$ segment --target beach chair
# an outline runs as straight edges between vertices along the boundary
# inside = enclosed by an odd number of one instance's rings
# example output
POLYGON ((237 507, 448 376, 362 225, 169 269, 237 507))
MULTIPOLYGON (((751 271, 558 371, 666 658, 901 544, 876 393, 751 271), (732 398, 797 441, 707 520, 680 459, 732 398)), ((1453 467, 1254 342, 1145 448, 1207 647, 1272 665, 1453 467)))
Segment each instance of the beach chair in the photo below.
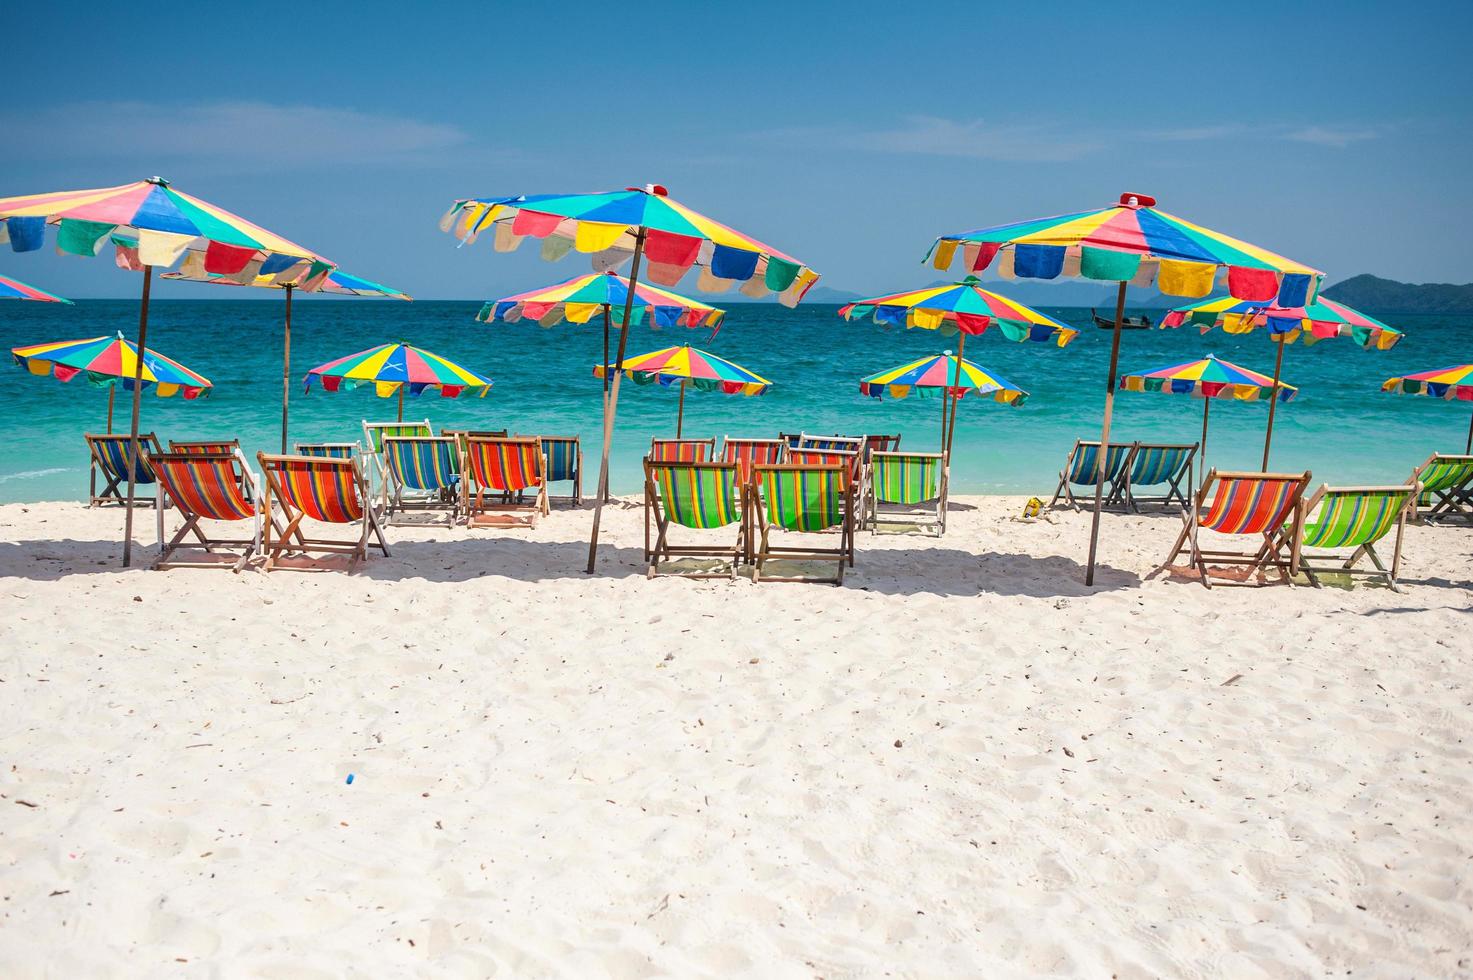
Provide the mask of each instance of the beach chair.
POLYGON ((1321 586, 1317 573, 1335 573, 1383 580, 1394 591, 1401 591, 1397 583, 1404 530, 1409 514, 1415 511, 1418 485, 1414 480, 1406 485, 1349 487, 1320 487, 1301 507, 1302 536, 1300 542, 1299 568, 1305 572, 1314 586, 1321 586), (1395 536, 1389 569, 1373 547, 1395 528, 1395 536), (1369 559, 1373 568, 1354 568, 1362 557, 1369 559))
POLYGON ((428 420, 421 421, 376 423, 362 421, 364 436, 361 453, 365 457, 364 470, 370 482, 370 489, 381 496, 386 476, 386 467, 383 455, 383 440, 386 436, 407 437, 431 437, 435 434, 428 420))
POLYGON ((1415 517, 1419 523, 1429 520, 1440 521, 1452 519, 1473 523, 1473 455, 1453 455, 1435 453, 1413 473, 1421 488, 1415 517))
POLYGON ((753 558, 753 581, 786 581, 842 584, 845 564, 853 564, 854 540, 854 488, 848 467, 842 464, 814 465, 796 463, 762 464, 754 464, 751 511, 756 525, 757 544, 753 558), (835 530, 839 531, 839 545, 834 548, 773 545, 771 539, 774 530, 809 534, 835 530), (833 576, 794 575, 778 577, 767 574, 766 564, 775 561, 835 562, 833 576))
POLYGON ((879 435, 871 434, 864 437, 863 452, 864 462, 869 463, 874 452, 898 452, 900 447, 901 435, 879 435))
MULTIPOLYGON (((90 506, 95 507, 110 503, 126 503, 131 438, 126 434, 85 434, 90 456, 90 506), (102 492, 96 492, 99 472, 107 483, 102 492)), ((163 452, 156 434, 151 433, 139 433, 138 439, 143 455, 134 468, 134 504, 157 505, 156 477, 148 461, 150 455, 163 452), (152 496, 143 496, 141 492, 145 488, 155 488, 152 496)))
POLYGON ((1243 580, 1220 579, 1220 584, 1247 585, 1254 574, 1271 567, 1279 570, 1283 579, 1291 585, 1298 568, 1304 513, 1300 506, 1311 472, 1294 474, 1251 472, 1221 472, 1210 470, 1191 507, 1183 509, 1182 516, 1184 526, 1170 554, 1162 564, 1162 569, 1183 552, 1189 552, 1191 567, 1200 573, 1203 587, 1212 587, 1209 563, 1247 566, 1248 573, 1243 580), (1225 535, 1246 536, 1254 540, 1255 551, 1205 550, 1200 547, 1199 532, 1205 530, 1225 535))
POLYGON ((644 460, 646 524, 645 553, 648 577, 669 574, 692 578, 735 578, 736 570, 746 551, 745 489, 739 464, 735 462, 673 462, 648 460, 644 460), (714 542, 703 544, 671 544, 670 533, 673 525, 700 530, 713 530, 738 526, 730 545, 723 547, 714 542), (689 572, 661 572, 660 563, 678 558, 720 559, 727 563, 724 572, 702 568, 689 572), (656 528, 656 539, 651 544, 649 528, 652 517, 656 528))
POLYGON ((216 440, 189 441, 169 440, 169 454, 206 454, 213 455, 223 453, 231 453, 239 450, 240 446, 238 439, 216 440))
POLYGON ((721 461, 729 463, 737 463, 742 472, 742 479, 744 483, 750 482, 752 465, 758 463, 774 463, 782 461, 788 443, 783 438, 733 438, 728 435, 723 437, 721 461))
POLYGON ((447 526, 458 522, 462 494, 459 486, 462 471, 460 446, 454 436, 409 437, 385 436, 382 442, 386 476, 384 494, 386 523, 392 527, 420 523, 405 519, 412 512, 427 513, 438 512, 445 515, 447 526))
POLYGON ((469 527, 535 527, 539 518, 549 513, 545 460, 539 439, 534 437, 517 438, 473 437, 468 438, 464 476, 462 509, 469 527), (530 503, 522 499, 529 491, 535 496, 530 503))
POLYGON ((825 436, 812 434, 805 432, 800 437, 796 449, 839 450, 854 452, 862 455, 866 441, 866 436, 847 436, 837 435, 825 436))
POLYGON ((177 511, 184 523, 173 537, 166 541, 164 507, 157 508, 158 537, 160 552, 152 568, 229 568, 238 573, 262 548, 262 496, 254 474, 237 446, 233 450, 218 452, 191 451, 150 454, 150 462, 159 484, 159 491, 177 511), (250 522, 251 536, 247 538, 209 537, 201 524, 202 520, 233 523, 250 522), (236 559, 233 564, 221 561, 174 559, 174 554, 182 549, 202 549, 211 556, 221 549, 236 559))
MULTIPOLYGON (((1073 487, 1093 488, 1097 485, 1099 473, 1100 442, 1096 441, 1077 440, 1066 460, 1065 468, 1060 472, 1058 486, 1047 507, 1053 508, 1062 495, 1070 506, 1078 509, 1081 505, 1073 493, 1073 487)), ((1105 458, 1104 473, 1104 491, 1108 495, 1119 476, 1132 444, 1111 444, 1105 458)))
POLYGON ((367 560, 369 547, 377 547, 386 557, 389 553, 379 520, 370 502, 368 482, 358 459, 350 459, 257 453, 263 477, 266 520, 263 525, 265 569, 270 572, 284 554, 325 555, 348 554, 350 572, 360 560, 367 560), (358 526, 358 539, 308 537, 302 526, 305 519, 336 525, 358 526))
POLYGON ((1187 495, 1191 490, 1193 467, 1198 444, 1166 444, 1134 443, 1130 448, 1108 493, 1107 504, 1139 512, 1142 504, 1170 507, 1175 503, 1183 507, 1191 506, 1187 495), (1138 488, 1163 486, 1163 491, 1154 495, 1141 495, 1138 488), (1187 486, 1183 489, 1183 479, 1187 486))
POLYGON ((786 462, 808 465, 842 465, 846 468, 849 478, 849 484, 854 493, 857 502, 864 500, 865 490, 863 483, 865 469, 859 445, 852 449, 841 449, 797 448, 788 450, 785 457, 786 462))
POLYGON ((298 442, 294 444, 295 453, 299 455, 331 458, 350 459, 357 455, 362 447, 356 442, 298 442))
POLYGON ((789 448, 797 448, 800 444, 803 437, 801 431, 797 433, 792 433, 780 432, 779 439, 785 443, 789 448))
POLYGON ((945 533, 949 468, 945 455, 940 453, 875 451, 870 459, 863 500, 861 524, 877 534, 879 523, 913 526, 923 530, 933 530, 939 536, 945 533))
POLYGON ((509 435, 507 430, 481 430, 459 429, 448 429, 442 428, 440 432, 441 436, 455 437, 463 454, 467 450, 466 440, 472 436, 483 438, 505 438, 509 435))
POLYGON ((706 440, 692 439, 668 439, 654 438, 651 442, 651 447, 648 457, 653 462, 707 462, 713 460, 715 453, 715 437, 706 440))
MULTIPOLYGON (((546 480, 548 484, 566 482, 571 482, 571 494, 566 498, 575 506, 582 506, 582 486, 583 458, 579 436, 541 436, 540 440, 546 463, 546 480)), ((549 494, 549 505, 553 498, 549 494)))

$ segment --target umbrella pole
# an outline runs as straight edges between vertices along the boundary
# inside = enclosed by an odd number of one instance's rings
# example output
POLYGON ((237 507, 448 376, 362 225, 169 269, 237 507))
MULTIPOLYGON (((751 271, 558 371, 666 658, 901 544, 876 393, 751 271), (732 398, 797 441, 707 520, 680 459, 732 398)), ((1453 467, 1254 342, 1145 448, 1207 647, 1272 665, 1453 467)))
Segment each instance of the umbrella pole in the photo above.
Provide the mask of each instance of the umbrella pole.
POLYGON ((948 417, 948 410, 950 399, 950 395, 949 391, 945 385, 942 385, 941 411, 941 427, 939 441, 941 452, 944 454, 946 450, 946 436, 948 417))
POLYGON ((609 461, 613 431, 633 303, 638 282, 639 267, 647 230, 641 225, 636 236, 626 297, 623 321, 614 368, 615 372, 605 414, 599 481, 589 545, 588 562, 586 570, 589 574, 594 573, 602 510, 608 490, 609 461))
POLYGON ((610 311, 611 305, 607 301, 604 305, 603 328, 603 370, 602 374, 603 390, 603 415, 607 417, 608 409, 610 382, 608 367, 609 355, 610 311))
POLYGON ((402 423, 403 419, 404 389, 404 383, 401 383, 398 392, 398 410, 397 421, 402 423))
POLYGON ((1198 455, 1198 469, 1205 477, 1206 469, 1205 461, 1207 448, 1208 422, 1211 398, 1203 397, 1204 407, 1201 438, 1198 455))
POLYGON ((1111 357, 1106 389, 1100 449, 1098 458, 1096 491, 1092 518, 1085 584, 1093 585, 1099 527, 1103 501, 1104 480, 1109 453, 1109 440, 1118 367, 1118 358, 1123 322, 1127 283, 1121 280, 1118 287, 1115 322, 1112 337, 1111 357))
POLYGON ((683 407, 686 389, 686 379, 681 380, 678 406, 677 427, 676 439, 680 439, 682 435, 683 423, 683 407))
MULTIPOLYGON (((123 546, 123 565, 127 568, 131 563, 132 531, 136 484, 135 478, 142 454, 139 439, 139 419, 141 407, 141 382, 146 344, 146 335, 151 285, 152 266, 145 264, 140 310, 139 326, 135 364, 130 435, 130 447, 128 457, 128 486, 125 516, 125 530, 123 546)), ((155 499, 155 506, 161 508, 164 503, 160 492, 155 499)))
POLYGON ((109 390, 108 401, 106 429, 107 434, 112 434, 112 430, 114 409, 114 403, 116 383, 108 385, 109 390))
POLYGON ((1465 447, 1465 453, 1469 454, 1473 454, 1473 416, 1470 416, 1470 422, 1468 435, 1465 447))
POLYGON ((1269 456, 1276 408, 1279 397, 1279 382, 1284 349, 1286 342, 1285 335, 1280 334, 1278 340, 1278 344, 1268 420, 1262 462, 1262 470, 1267 472, 1269 463, 1269 456))
POLYGON ((944 452, 949 463, 949 456, 954 440, 954 431, 959 407, 961 367, 965 348, 965 332, 960 334, 956 366, 953 376, 953 385, 958 394, 954 395, 952 399, 951 415, 944 445, 944 452))
POLYGON ((286 454, 288 445, 288 409, 290 385, 291 330, 292 301, 294 284, 285 284, 285 311, 284 332, 281 445, 281 453, 286 454))

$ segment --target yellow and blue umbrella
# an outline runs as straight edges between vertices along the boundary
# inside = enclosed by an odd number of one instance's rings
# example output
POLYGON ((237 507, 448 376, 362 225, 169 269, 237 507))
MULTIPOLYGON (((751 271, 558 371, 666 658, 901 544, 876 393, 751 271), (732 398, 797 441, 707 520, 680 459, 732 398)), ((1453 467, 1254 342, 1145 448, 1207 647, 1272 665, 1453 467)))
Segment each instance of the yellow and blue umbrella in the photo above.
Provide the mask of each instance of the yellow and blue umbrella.
POLYGON ((372 383, 379 398, 398 396, 399 421, 403 416, 403 397, 406 389, 415 398, 430 389, 438 390, 442 397, 453 398, 470 389, 483 398, 493 384, 492 380, 431 352, 403 343, 381 345, 319 365, 308 372, 305 378, 305 390, 309 392, 315 379, 328 391, 350 390, 372 383))
POLYGON ((698 390, 752 396, 764 394, 771 385, 770 381, 734 363, 707 352, 683 345, 624 359, 622 370, 612 361, 594 367, 594 377, 604 378, 619 370, 630 375, 636 384, 668 387, 678 383, 680 388, 676 438, 680 438, 683 428, 683 404, 687 385, 698 390))
POLYGON ((960 282, 859 300, 841 307, 838 315, 850 321, 868 317, 878 324, 938 330, 943 333, 980 334, 995 325, 1008 340, 1047 342, 1062 348, 1076 338, 1078 331, 1047 315, 982 287, 979 279, 969 276, 960 282))
POLYGON ((942 450, 949 452, 955 421, 955 403, 969 393, 990 396, 993 401, 1021 408, 1029 395, 1026 391, 975 363, 964 359, 948 351, 941 355, 931 355, 905 365, 878 373, 862 380, 859 385, 861 394, 879 399, 887 395, 900 400, 914 394, 923 397, 935 393, 952 402, 950 425, 943 410, 942 450))

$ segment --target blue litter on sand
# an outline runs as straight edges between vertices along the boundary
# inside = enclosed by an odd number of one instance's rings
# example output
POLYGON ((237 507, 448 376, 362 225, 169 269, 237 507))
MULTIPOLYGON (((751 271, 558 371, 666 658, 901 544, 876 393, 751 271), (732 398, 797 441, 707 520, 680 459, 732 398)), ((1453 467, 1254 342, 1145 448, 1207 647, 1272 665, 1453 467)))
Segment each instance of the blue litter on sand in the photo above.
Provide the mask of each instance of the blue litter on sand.
POLYGON ((354 774, 351 773, 347 775, 346 782, 349 786, 353 783, 354 779, 354 774))

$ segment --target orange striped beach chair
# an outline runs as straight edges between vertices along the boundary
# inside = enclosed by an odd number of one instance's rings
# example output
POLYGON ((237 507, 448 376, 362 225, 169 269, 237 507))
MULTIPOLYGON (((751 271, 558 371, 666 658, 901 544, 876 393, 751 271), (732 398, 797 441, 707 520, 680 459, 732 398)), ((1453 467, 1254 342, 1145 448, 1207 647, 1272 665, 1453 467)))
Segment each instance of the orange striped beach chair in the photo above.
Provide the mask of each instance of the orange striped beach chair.
MULTIPOLYGON (((207 454, 230 453, 240 450, 239 439, 219 440, 197 440, 183 441, 170 439, 169 444, 169 452, 175 454, 207 454)), ((259 499, 253 495, 253 482, 247 480, 241 484, 241 489, 247 500, 259 499)), ((249 471, 248 464, 243 464, 243 471, 249 471)))
MULTIPOLYGON (((95 507, 110 503, 126 503, 126 484, 128 480, 131 436, 126 434, 85 434, 90 456, 90 506, 95 507), (106 484, 102 492, 97 493, 97 479, 100 472, 106 484)), ((134 468, 135 504, 157 504, 157 492, 152 496, 143 496, 143 489, 156 486, 157 481, 147 459, 152 455, 163 451, 156 433, 139 433, 138 438, 143 457, 134 468)))
POLYGON ((753 580, 811 582, 842 584, 845 564, 853 565, 854 548, 855 496, 849 468, 843 464, 816 465, 800 463, 755 464, 751 511, 754 516, 758 541, 753 558, 753 580), (777 546, 772 543, 772 531, 812 534, 828 531, 839 531, 839 544, 833 548, 810 546, 777 546), (811 562, 835 562, 833 577, 796 574, 777 576, 768 573, 767 564, 772 561, 811 562))
POLYGON ((688 578, 733 578, 747 548, 745 494, 742 471, 737 462, 657 462, 646 459, 644 463, 646 524, 645 551, 648 578, 667 573, 688 578), (716 542, 701 544, 671 544, 670 539, 671 528, 676 525, 697 530, 718 530, 737 525, 737 532, 729 545, 722 547, 716 542), (661 563, 678 558, 703 558, 724 561, 726 567, 713 570, 700 566, 688 571, 661 571, 661 563), (655 519, 657 538, 651 543, 649 533, 649 515, 655 519))
POLYGON ((1311 477, 1309 470, 1302 473, 1222 472, 1210 470, 1190 509, 1183 509, 1183 529, 1161 568, 1168 566, 1183 552, 1189 553, 1190 566, 1200 574, 1203 586, 1210 588, 1213 583, 1210 565, 1246 565, 1248 574, 1242 579, 1218 577, 1219 584, 1246 585, 1268 568, 1278 569, 1283 580, 1291 585, 1299 569, 1304 513, 1302 498, 1311 477), (1256 546, 1254 551, 1209 550, 1202 548, 1198 537, 1201 530, 1223 535, 1248 537, 1256 546))
POLYGON ((753 466, 760 463, 778 463, 783 461, 790 442, 785 438, 736 438, 724 436, 721 458, 723 462, 734 463, 738 465, 740 482, 744 489, 741 498, 744 513, 743 530, 743 548, 745 559, 750 563, 754 555, 753 524, 749 510, 750 500, 749 490, 754 478, 753 466))
POLYGON ((184 523, 166 542, 164 508, 156 508, 160 554, 153 566, 156 570, 181 567, 208 568, 229 568, 238 573, 262 548, 262 497, 256 478, 239 449, 209 453, 192 446, 191 451, 152 454, 149 459, 158 480, 160 493, 178 512, 184 523), (204 520, 237 524, 249 521, 250 538, 210 537, 200 522, 204 520), (175 559, 174 554, 183 549, 201 549, 212 557, 193 560, 175 559), (235 562, 214 560, 219 550, 235 562))
POLYGON ((708 462, 713 460, 715 455, 715 437, 708 439, 670 439, 652 438, 648 458, 655 462, 708 462))
POLYGON ((467 438, 462 507, 468 527, 535 527, 539 518, 550 514, 545 460, 540 439, 534 437, 514 438, 472 437, 467 438), (530 502, 524 499, 529 492, 532 496, 530 502))
POLYGON ((284 554, 300 552, 305 555, 350 555, 348 570, 352 571, 360 560, 367 560, 369 547, 377 547, 386 557, 389 553, 377 515, 371 505, 367 479, 357 459, 349 459, 257 453, 264 481, 264 496, 267 519, 264 528, 265 569, 270 572, 284 554), (338 525, 358 525, 358 540, 308 537, 302 523, 306 520, 338 525))

